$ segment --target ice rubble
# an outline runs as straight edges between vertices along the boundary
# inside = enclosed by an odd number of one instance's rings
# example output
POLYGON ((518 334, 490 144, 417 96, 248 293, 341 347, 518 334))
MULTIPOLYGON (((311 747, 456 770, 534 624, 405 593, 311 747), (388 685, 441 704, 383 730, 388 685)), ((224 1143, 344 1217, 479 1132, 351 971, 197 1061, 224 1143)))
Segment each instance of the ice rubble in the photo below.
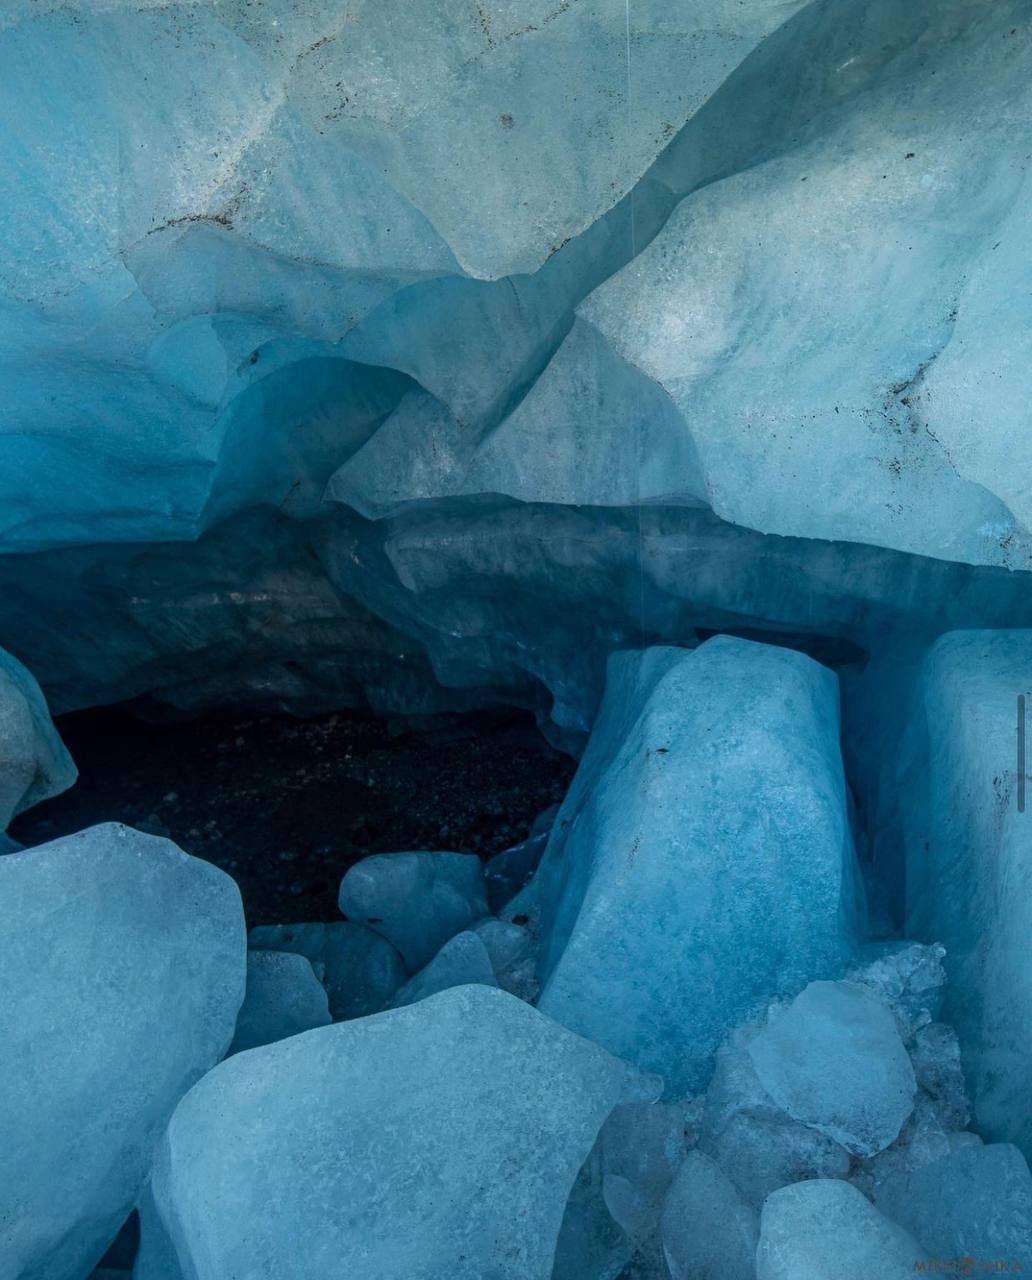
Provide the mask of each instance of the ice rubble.
POLYGON ((482 865, 476 855, 442 852, 414 852, 370 856, 353 865, 342 880, 339 897, 342 914, 382 935, 397 948, 410 970, 420 969, 431 960, 443 944, 470 923, 488 914, 482 865))
POLYGON ((349 922, 259 926, 251 930, 248 937, 249 947, 254 950, 275 950, 299 954, 308 958, 326 989, 330 1014, 337 1021, 382 1011, 407 977, 407 970, 396 948, 382 936, 363 926, 349 922))
POLYGON ((0 1061, 4 1083, 0 1096, 0 1275, 13 1280, 81 1280, 98 1260, 137 1199, 155 1147, 178 1100, 227 1051, 244 991, 245 933, 239 893, 230 877, 163 840, 117 825, 103 825, 31 850, 0 856, 0 1061))

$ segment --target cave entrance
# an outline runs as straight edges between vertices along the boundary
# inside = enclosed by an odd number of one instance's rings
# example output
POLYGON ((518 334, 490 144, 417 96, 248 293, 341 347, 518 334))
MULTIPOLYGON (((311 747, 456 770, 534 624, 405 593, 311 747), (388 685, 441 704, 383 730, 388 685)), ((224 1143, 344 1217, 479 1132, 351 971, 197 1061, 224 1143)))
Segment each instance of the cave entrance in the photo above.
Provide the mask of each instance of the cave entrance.
POLYGON ((100 822, 117 821, 170 838, 184 850, 224 868, 240 884, 248 925, 339 920, 337 896, 340 879, 351 865, 371 853, 426 849, 474 853, 485 859, 525 838, 537 814, 563 799, 576 763, 546 743, 530 714, 509 709, 402 721, 351 710, 305 719, 270 716, 233 717, 164 724, 146 723, 118 708, 100 708, 62 716, 55 722, 81 773, 71 790, 22 814, 9 828, 12 838, 32 846, 100 822))

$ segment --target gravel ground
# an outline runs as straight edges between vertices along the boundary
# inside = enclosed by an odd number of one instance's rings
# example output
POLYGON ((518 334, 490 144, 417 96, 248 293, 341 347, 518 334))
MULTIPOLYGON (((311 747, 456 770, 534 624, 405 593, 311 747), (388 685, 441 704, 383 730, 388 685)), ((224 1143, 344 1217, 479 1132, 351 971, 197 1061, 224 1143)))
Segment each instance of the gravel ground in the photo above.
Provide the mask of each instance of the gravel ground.
POLYGON ((14 822, 9 833, 24 844, 37 844, 102 821, 119 821, 172 838, 187 851, 217 864, 234 876, 241 888, 249 924, 338 919, 337 890, 343 871, 368 853, 420 849, 444 849, 475 853, 484 858, 524 838, 537 814, 561 799, 573 774, 574 761, 546 746, 529 718, 510 713, 441 718, 418 728, 351 711, 307 720, 267 717, 153 726, 117 710, 103 709, 62 717, 57 724, 80 770, 80 781, 68 792, 29 811, 14 822))

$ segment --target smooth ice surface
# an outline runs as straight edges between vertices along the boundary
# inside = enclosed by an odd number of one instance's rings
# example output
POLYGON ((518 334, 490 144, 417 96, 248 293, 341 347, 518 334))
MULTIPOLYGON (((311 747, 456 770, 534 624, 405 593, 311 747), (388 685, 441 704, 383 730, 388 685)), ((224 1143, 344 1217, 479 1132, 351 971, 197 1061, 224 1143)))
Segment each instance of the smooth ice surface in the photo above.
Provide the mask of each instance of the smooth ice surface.
POLYGON ((321 1280, 339 1270, 374 1280, 547 1280, 567 1195, 600 1127, 629 1081, 626 1066, 504 992, 479 986, 454 989, 403 1009, 317 1030, 231 1059, 209 1074, 178 1107, 159 1151, 143 1213, 143 1244, 136 1280, 172 1280, 177 1276, 224 1280, 245 1274, 252 1280, 321 1280))
POLYGON ((32 674, 11 655, 0 649, 0 834, 17 813, 70 787, 76 779, 77 771, 51 720, 44 696, 32 674))
POLYGON ((178 1099, 227 1051, 245 988, 245 933, 239 893, 233 881, 212 865, 186 855, 170 842, 111 823, 0 859, 0 1062, 4 1083, 0 1096, 0 1165, 0 1274, 19 1280, 79 1280, 97 1262, 129 1213, 149 1167, 153 1150, 178 1099))
POLYGON ((424 999, 453 987, 478 984, 494 987, 499 985, 489 953, 480 935, 471 931, 463 931, 448 941, 428 964, 401 987, 391 1002, 391 1007, 401 1007, 424 999))
POLYGON ((854 860, 839 752, 837 684, 831 672, 798 653, 721 636, 690 652, 666 647, 618 655, 610 661, 605 701, 539 871, 528 890, 505 913, 536 909, 541 919, 543 988, 538 1007, 572 1028, 665 1078, 674 1095, 706 1082, 716 1048, 729 1030, 777 994, 792 994, 814 976, 837 973, 852 953, 858 920, 854 860))
POLYGON ((969 1145, 909 1173, 888 1177, 876 1189, 876 1204, 881 1211, 912 1232, 931 1257, 946 1259, 965 1257, 1006 1263, 1011 1273, 1027 1273, 1032 1266, 1032 1175, 1022 1154, 1013 1144, 969 1145))
POLYGON ((237 1018, 230 1054, 274 1042, 331 1022, 326 991, 313 970, 310 960, 304 956, 280 951, 249 950, 247 957, 247 976, 245 996, 237 1018))
POLYGON ((889 1006, 858 983, 817 981, 808 985, 786 1008, 772 1011, 767 1023, 748 1044, 748 1053, 759 1080, 774 1101, 792 1117, 835 1140, 856 1156, 873 1156, 893 1142, 913 1108, 916 1083, 913 1070, 889 1006))
POLYGON ((1028 1065, 1032 1052, 1032 994, 1028 942, 1032 929, 1032 853, 1025 816, 1017 809, 1016 752, 1017 696, 1027 689, 1032 658, 1032 631, 958 632, 942 638, 930 651, 918 674, 906 738, 895 767, 886 775, 886 805, 896 814, 906 858, 906 910, 908 934, 944 944, 949 982, 944 1016, 957 1030, 973 1098, 976 1128, 990 1139, 1013 1140, 1029 1155, 1032 1150, 1032 1101, 1028 1065))
POLYGON ((475 855, 441 852, 374 854, 351 867, 340 882, 339 907, 349 919, 375 930, 397 947, 410 971, 414 972, 429 962, 446 941, 488 912, 482 865, 475 855))
POLYGON ((661 1225, 663 1249, 671 1280, 755 1280, 755 1261, 758 1236, 758 1215, 741 1197, 735 1186, 717 1164, 702 1152, 694 1151, 687 1156, 665 1201, 661 1225))
POLYGON ((306 956, 316 966, 322 966, 322 981, 327 991, 330 1013, 336 1022, 381 1011, 408 976, 403 962, 396 948, 381 935, 366 927, 348 922, 258 926, 248 933, 251 948, 291 952, 306 956))
POLYGON ((811 1280, 832 1276, 847 1280, 912 1280, 916 1262, 924 1259, 923 1251, 913 1237, 879 1213, 862 1194, 846 1182, 820 1179, 797 1183, 773 1193, 764 1204, 756 1260, 756 1280, 811 1280))

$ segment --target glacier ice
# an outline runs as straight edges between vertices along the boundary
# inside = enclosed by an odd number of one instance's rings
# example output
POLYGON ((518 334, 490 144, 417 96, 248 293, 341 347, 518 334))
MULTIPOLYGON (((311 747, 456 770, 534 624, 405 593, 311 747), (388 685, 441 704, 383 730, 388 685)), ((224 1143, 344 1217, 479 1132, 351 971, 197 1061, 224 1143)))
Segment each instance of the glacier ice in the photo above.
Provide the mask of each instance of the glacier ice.
POLYGON ((73 784, 77 775, 76 768, 51 720, 44 696, 32 674, 11 655, 0 649, 0 837, 14 816, 23 810, 65 790, 73 784))
POLYGON ((245 995, 237 1019, 234 1037, 229 1050, 230 1054, 261 1046, 331 1022, 326 992, 307 957, 287 952, 250 949, 247 955, 247 974, 245 995))
POLYGON ((778 994, 792 994, 813 977, 834 974, 847 963, 856 941, 860 907, 838 741, 837 685, 831 673, 798 653, 721 636, 692 651, 662 648, 614 656, 599 718, 534 881, 505 913, 538 912, 542 943, 540 1009, 648 1070, 660 1071, 674 1093, 705 1083, 716 1048, 731 1028, 778 994))
POLYGON ((488 950, 478 933, 467 930, 457 934, 448 941, 431 961, 399 989, 390 1005, 395 1008, 414 1003, 450 988, 474 984, 496 987, 498 983, 488 950))
POLYGON ((892 788, 885 800, 886 813, 896 810, 905 857, 907 931, 913 936, 943 943, 949 984, 944 1016, 957 1030, 978 1128, 989 1139, 1015 1141, 1028 1155, 1032 1150, 1032 1123, 1028 1071, 1032 1042, 1032 986, 1029 982, 1027 943, 1032 922, 1032 857, 1017 800, 1016 755, 1017 696, 1028 687, 1032 633, 1018 630, 1007 632, 955 632, 936 642, 919 668, 902 746, 894 763, 892 788))
POLYGON ((835 1140, 854 1155, 873 1156, 893 1143, 913 1108, 916 1083, 913 1069, 889 1006, 857 983, 820 981, 809 984, 787 1007, 772 1011, 767 1022, 749 1042, 747 1051, 759 1081, 774 1101, 791 1117, 835 1140))
MULTIPOLYGON (((896 1268, 898 1239, 837 1183, 909 1200, 894 1216, 927 1251, 1019 1250, 1023 1223, 977 1234, 1026 1193, 1014 1142, 1030 1155, 1027 861, 1016 800, 1015 697, 1026 689, 1032 595, 1028 525, 1029 31, 1024 0, 705 0, 677 14, 656 0, 444 0, 436 4, 263 0, 10 0, 0 13, 0 384, 0 825, 74 778, 27 665, 55 712, 130 700, 147 715, 353 707, 406 716, 510 704, 531 710, 553 742, 586 756, 558 824, 464 874, 400 873, 409 857, 443 868, 450 854, 399 854, 365 899, 342 890, 346 922, 255 930, 251 966, 299 967, 257 952, 306 955, 350 1036, 459 998, 452 990, 384 1015, 399 993, 470 978, 455 955, 475 953, 479 974, 666 1079, 668 1103, 624 1108, 564 1166, 556 1280, 655 1280, 663 1197, 694 1178, 700 1204, 741 1202, 742 1223, 767 1203, 765 1268, 807 1277, 822 1265, 808 1224, 823 1214, 842 1224, 833 1270, 896 1268), (794 998, 810 981, 843 995, 842 977, 890 1009, 865 1048, 794 998), (873 935, 917 938, 864 947, 854 836, 873 890, 873 935), (669 1106, 700 1116, 698 1148, 685 1165, 669 1106), (813 1070, 831 1055, 840 1066, 831 1097, 813 1070), (889 1075, 900 1088, 896 1112, 883 1107, 889 1075)), ((117 1195, 47 1200, 75 1221, 36 1270, 110 1231, 144 1174, 143 1146, 111 1159, 117 1195)), ((164 1043, 152 1004, 210 973, 161 934, 152 986, 130 985, 145 1072, 164 1043)), ((158 1222, 189 1188, 182 1168, 163 1208, 153 1201, 146 1267, 167 1280, 203 1246, 158 1222)), ((133 956, 159 916, 97 900, 90 876, 70 937, 99 950, 111 907, 131 929, 133 956)), ((90 1055, 112 1010, 82 1020, 84 975, 68 970, 90 1055)), ((149 1143, 181 1089, 145 1105, 149 1143)), ((701 1241, 669 1225, 680 1267, 701 1241)), ((191 1057, 182 1077, 207 1069, 226 1045, 191 1057)), ((155 1081, 119 1072, 139 1096, 155 1081)))
POLYGON ((1027 1272, 1032 1263, 1032 1175, 1022 1153, 1011 1144, 968 1145, 917 1169, 885 1178, 876 1187, 875 1203, 881 1211, 914 1234, 931 1257, 942 1259, 973 1257, 983 1263, 1005 1264, 1011 1273, 1027 1272))
POLYGON ((772 1193, 763 1206, 756 1260, 756 1280, 815 1280, 819 1276, 839 1276, 846 1280, 903 1280, 914 1275, 915 1265, 926 1257, 913 1237, 881 1214, 860 1192, 844 1181, 824 1179, 799 1182, 772 1193))
POLYGON ((388 939, 398 949, 410 971, 419 970, 430 961, 445 942, 488 912, 482 865, 475 855, 444 852, 410 852, 373 855, 361 860, 348 870, 341 882, 339 897, 340 909, 350 920, 368 927, 388 939))
POLYGON ((662 1244, 671 1280, 755 1280, 755 1262, 758 1237, 758 1214, 741 1197, 733 1183, 714 1161, 700 1151, 692 1151, 683 1163, 664 1203, 662 1222, 662 1244))
POLYGON ((373 930, 350 922, 312 923, 258 926, 249 932, 249 947, 258 950, 274 950, 301 954, 322 970, 321 979, 326 989, 330 1013, 336 1022, 381 1011, 408 977, 403 961, 393 945, 373 930))
POLYGON ((236 1276, 322 1280, 334 1269, 383 1277, 547 1280, 567 1195, 604 1119, 634 1080, 626 1066, 502 991, 473 985, 456 988, 400 1010, 322 1028, 231 1058, 204 1077, 177 1108, 158 1153, 142 1208, 142 1242, 135 1280, 164 1280, 201 1274, 208 1280, 236 1276))
POLYGON ((0 1103, 4 1177, 0 1181, 0 1269, 5 1276, 78 1280, 98 1261, 133 1206, 150 1165, 152 1153, 177 1102, 226 1052, 245 989, 245 932, 239 893, 231 879, 213 866, 185 854, 170 842, 109 823, 0 859, 0 1053, 4 1082, 0 1103))

